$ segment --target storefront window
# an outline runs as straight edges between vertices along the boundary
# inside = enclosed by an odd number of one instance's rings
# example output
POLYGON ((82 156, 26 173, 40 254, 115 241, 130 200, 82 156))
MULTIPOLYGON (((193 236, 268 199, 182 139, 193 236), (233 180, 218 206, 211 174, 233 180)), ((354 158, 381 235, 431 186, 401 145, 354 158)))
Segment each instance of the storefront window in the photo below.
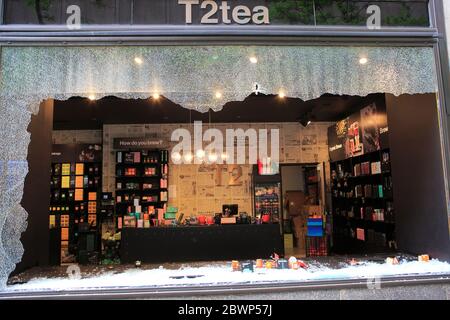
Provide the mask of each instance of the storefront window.
MULTIPOLYGON (((367 8, 374 5, 379 7, 381 15, 381 25, 386 27, 391 26, 422 27, 429 27, 428 0, 406 1, 408 0, 388 1, 319 0, 315 1, 305 0, 298 1, 284 0, 272 0, 232 1, 223 6, 219 1, 217 7, 206 7, 202 9, 199 4, 192 3, 191 22, 187 21, 185 5, 179 4, 177 0, 165 0, 147 1, 143 0, 123 1, 104 1, 82 0, 74 1, 32 0, 5 0, 4 5, 4 24, 51 24, 58 25, 65 24, 68 17, 67 8, 71 5, 78 5, 81 11, 81 20, 83 24, 152 25, 182 25, 189 24, 193 25, 210 24, 206 15, 212 19, 218 19, 212 24, 240 24, 240 19, 235 20, 233 11, 236 6, 241 5, 247 6, 251 16, 256 8, 263 6, 267 8, 268 20, 263 24, 282 25, 357 26, 365 26, 368 17, 367 8)), ((245 20, 243 24, 251 24, 253 19, 245 20)))
MULTIPOLYGON (((38 113, 41 102, 53 98, 63 100, 76 96, 88 98, 88 121, 97 121, 101 117, 94 115, 94 103, 103 97, 112 95, 123 98, 151 100, 156 109, 168 113, 137 118, 143 121, 155 120, 153 127, 159 130, 161 121, 179 111, 184 115, 177 121, 190 128, 189 114, 183 107, 205 115, 211 109, 219 113, 229 101, 244 101, 250 95, 274 95, 280 99, 290 98, 302 102, 319 98, 326 94, 364 97, 372 93, 411 94, 429 94, 423 104, 417 104, 416 111, 428 110, 431 115, 436 115, 436 107, 429 104, 437 90, 433 50, 426 47, 270 46, 228 46, 64 47, 2 47, 2 82, 0 95, 1 123, 3 142, 1 157, 2 162, 0 228, 3 235, 0 250, 0 288, 5 288, 8 276, 22 259, 23 249, 20 237, 26 226, 26 213, 21 205, 23 194, 30 135, 28 131, 31 115, 38 113), (167 108, 160 108, 162 97, 171 101, 167 108)), ((287 111, 285 103, 279 103, 268 111, 262 124, 255 125, 256 129, 283 128, 285 147, 282 152, 285 162, 327 162, 326 128, 331 124, 315 125, 313 117, 304 120, 294 113, 278 121, 295 122, 286 125, 268 124, 275 116, 287 111), (323 159, 308 151, 312 145, 321 145, 323 159), (298 132, 303 132, 300 140, 298 132)), ((154 134, 148 130, 152 125, 132 126, 105 127, 103 140, 109 165, 97 166, 98 170, 107 170, 111 173, 104 181, 106 190, 117 189, 116 179, 128 175, 122 171, 115 171, 117 163, 129 156, 130 176, 134 177, 138 163, 149 170, 143 175, 152 176, 153 158, 146 152, 126 153, 111 152, 114 138, 145 138, 135 143, 146 143, 154 134)), ((258 175, 258 187, 249 192, 248 205, 252 196, 259 199, 255 211, 268 208, 267 197, 271 195, 271 211, 278 204, 272 198, 282 192, 267 173, 273 169, 265 158, 261 160, 262 174, 258 175)), ((318 166, 309 166, 304 175, 315 205, 319 200, 317 174, 318 166)), ((248 168, 230 167, 224 172, 232 178, 223 180, 232 187, 238 178, 252 171, 248 168)), ((101 134, 96 133, 97 139, 86 141, 82 161, 78 157, 74 162, 85 161, 94 150, 101 150, 92 144, 102 143, 101 134)), ((349 146, 360 144, 354 133, 359 127, 354 121, 347 126, 349 146)), ((235 203, 223 200, 219 206, 226 212, 236 211, 235 203)), ((340 113, 322 121, 340 121, 351 113, 341 109, 340 113)), ((261 112, 261 104, 256 110, 246 115, 245 122, 252 122, 261 112)), ((371 141, 373 126, 367 125, 362 141, 371 141)), ((180 177, 190 176, 192 170, 178 167, 180 177)), ((193 212, 192 203, 180 200, 178 204, 193 212)), ((239 114, 230 114, 230 122, 239 122, 239 114)), ((407 110, 412 98, 398 104, 407 110)), ((442 264, 434 264, 431 272, 443 270, 442 264)), ((163 130, 182 128, 179 123, 170 127, 165 125, 163 130)), ((175 211, 167 210, 165 218, 171 220, 175 211)), ((325 97, 322 107, 329 112, 333 107, 327 106, 325 97)), ((61 167, 52 169, 56 176, 65 168, 61 167)), ((188 189, 183 192, 187 198, 193 193, 188 189)), ((445 216, 443 212, 436 209, 439 219, 445 216)), ((205 151, 200 148, 195 150, 195 156, 200 157, 200 151, 205 151)), ((50 225, 67 222, 50 220, 50 225)), ((46 220, 42 232, 49 232, 46 220)), ((245 211, 249 213, 254 210, 249 204, 245 211)), ((72 182, 68 178, 63 184, 70 186, 72 182)), ((169 172, 177 171, 177 167, 170 166, 169 172)), ((201 192, 208 194, 207 183, 201 192)), ((200 163, 201 173, 208 169, 200 163)), ((132 183, 125 188, 134 189, 136 185, 132 183)), ((161 199, 167 199, 167 193, 161 193, 161 199)), ((245 184, 236 183, 236 187, 244 188, 245 184)), ((403 137, 403 132, 397 131, 397 137, 403 137)), ((165 151, 163 157, 167 162, 169 157, 165 151)), ((408 210, 406 221, 412 221, 408 210)), ((61 236, 71 239, 65 231, 61 236)), ((239 129, 242 125, 236 124, 232 128, 239 129)), ((67 177, 72 172, 69 164, 67 177)), ((401 124, 403 117, 396 120, 401 124)), ((41 199, 48 199, 48 193, 41 199)), ((238 200, 241 192, 236 192, 238 200)), ((71 141, 78 139, 70 136, 71 141)))

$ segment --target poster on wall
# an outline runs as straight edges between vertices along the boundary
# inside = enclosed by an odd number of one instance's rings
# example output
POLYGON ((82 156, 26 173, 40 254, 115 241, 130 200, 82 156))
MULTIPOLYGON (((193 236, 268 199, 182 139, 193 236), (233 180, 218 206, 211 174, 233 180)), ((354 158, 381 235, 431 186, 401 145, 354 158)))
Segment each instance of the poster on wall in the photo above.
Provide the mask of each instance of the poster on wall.
POLYGON ((356 113, 328 128, 329 157, 332 162, 338 161, 357 156, 388 148, 389 148, 389 129, 386 108, 384 104, 380 103, 371 103, 356 113))
POLYGON ((358 112, 348 117, 347 122, 347 133, 345 139, 345 157, 348 158, 358 156, 364 154, 364 146, 362 141, 361 122, 361 118, 358 112))
POLYGON ((75 162, 101 162, 102 158, 102 146, 98 144, 54 144, 52 147, 52 163, 75 162))
POLYGON ((360 110, 361 124, 362 134, 362 138, 364 153, 369 153, 380 150, 380 137, 379 124, 377 120, 378 116, 377 110, 377 106, 373 103, 360 110))
POLYGON ((380 148, 383 149, 389 148, 389 130, 387 112, 385 104, 377 104, 377 120, 379 132, 380 148))

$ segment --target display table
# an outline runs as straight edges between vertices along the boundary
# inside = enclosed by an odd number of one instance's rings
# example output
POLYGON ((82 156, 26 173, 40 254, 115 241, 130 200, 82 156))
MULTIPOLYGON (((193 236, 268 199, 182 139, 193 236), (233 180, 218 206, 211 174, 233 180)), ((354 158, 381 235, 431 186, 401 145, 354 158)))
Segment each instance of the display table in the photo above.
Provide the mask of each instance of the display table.
POLYGON ((284 249, 279 224, 264 224, 260 225, 223 225, 201 226, 170 227, 134 228, 126 228, 122 230, 120 254, 122 263, 132 263, 138 261, 150 263, 163 262, 205 261, 243 259, 269 258, 273 253, 284 254, 284 249))

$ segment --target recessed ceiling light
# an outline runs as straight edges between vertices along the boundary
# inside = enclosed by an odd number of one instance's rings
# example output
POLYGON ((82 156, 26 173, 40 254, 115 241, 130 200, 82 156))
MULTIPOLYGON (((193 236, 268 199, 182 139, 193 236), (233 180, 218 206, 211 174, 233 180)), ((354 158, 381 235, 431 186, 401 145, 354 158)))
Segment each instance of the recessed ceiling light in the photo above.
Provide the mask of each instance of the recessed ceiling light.
POLYGON ((215 98, 219 99, 222 98, 222 93, 220 92, 216 92, 215 94, 215 98))
POLYGON ((139 57, 135 57, 134 59, 135 63, 139 65, 143 64, 143 59, 139 57))
POLYGON ((258 59, 255 57, 253 56, 249 58, 250 62, 253 64, 254 64, 258 63, 258 59))
POLYGON ((368 59, 365 57, 361 58, 360 57, 359 63, 362 65, 364 65, 368 63, 368 59))

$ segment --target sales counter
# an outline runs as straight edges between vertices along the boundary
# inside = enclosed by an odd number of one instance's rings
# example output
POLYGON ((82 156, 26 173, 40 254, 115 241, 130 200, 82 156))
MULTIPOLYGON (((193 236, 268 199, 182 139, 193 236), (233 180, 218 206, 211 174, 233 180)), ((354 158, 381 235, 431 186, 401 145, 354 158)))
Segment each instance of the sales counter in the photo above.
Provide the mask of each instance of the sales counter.
POLYGON ((284 254, 284 248, 279 224, 243 224, 241 225, 182 226, 176 227, 128 228, 122 230, 120 255, 122 263, 134 263, 138 261, 146 263, 205 261, 216 261, 223 260, 269 258, 274 252, 280 255, 284 254))

